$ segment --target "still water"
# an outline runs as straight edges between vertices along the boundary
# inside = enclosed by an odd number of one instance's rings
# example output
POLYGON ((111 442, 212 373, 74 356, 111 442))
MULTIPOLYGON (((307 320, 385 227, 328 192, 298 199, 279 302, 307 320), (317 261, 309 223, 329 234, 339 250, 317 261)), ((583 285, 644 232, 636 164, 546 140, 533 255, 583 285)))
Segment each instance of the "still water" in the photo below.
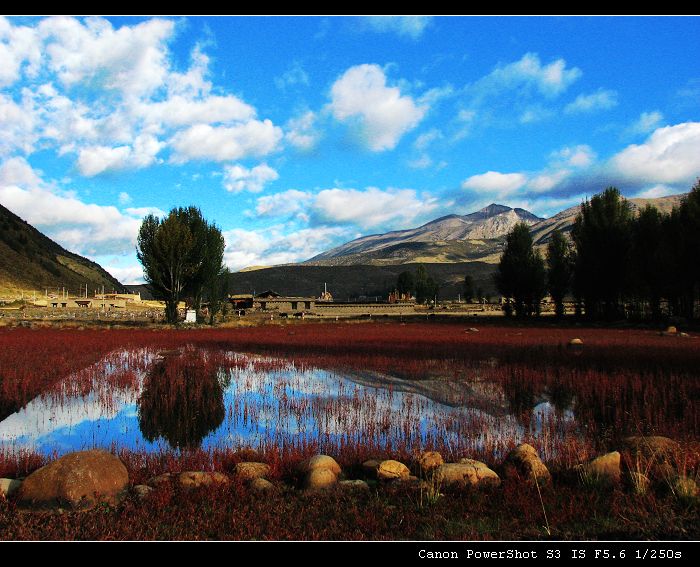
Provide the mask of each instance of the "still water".
POLYGON ((335 371, 297 366, 293 362, 231 352, 185 349, 175 352, 160 353, 145 351, 119 353, 67 379, 0 422, 0 451, 32 450, 44 454, 59 454, 89 448, 125 449, 150 452, 173 450, 255 447, 266 445, 321 443, 327 446, 356 443, 374 447, 419 449, 430 445, 457 452, 486 448, 494 450, 527 437, 569 435, 576 429, 572 410, 555 408, 544 396, 524 412, 513 412, 513 404, 498 385, 479 381, 477 377, 459 381, 437 378, 415 381, 358 370, 335 371))

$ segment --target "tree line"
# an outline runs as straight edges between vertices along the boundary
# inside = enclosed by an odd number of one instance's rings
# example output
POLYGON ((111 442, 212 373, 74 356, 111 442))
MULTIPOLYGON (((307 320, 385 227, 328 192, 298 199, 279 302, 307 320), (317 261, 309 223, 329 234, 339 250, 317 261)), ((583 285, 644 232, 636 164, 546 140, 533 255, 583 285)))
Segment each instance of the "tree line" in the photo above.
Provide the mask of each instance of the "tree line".
POLYGON ((507 315, 514 314, 521 317, 539 315, 542 300, 549 292, 558 316, 564 316, 564 298, 573 297, 577 312, 592 320, 641 319, 660 320, 665 317, 694 318, 700 285, 700 179, 678 205, 666 214, 647 204, 636 216, 631 205, 614 186, 582 203, 568 239, 560 231, 554 231, 547 245, 545 258, 534 246, 529 227, 524 223, 517 224, 508 235, 494 280, 497 288, 505 300, 504 309, 507 315))

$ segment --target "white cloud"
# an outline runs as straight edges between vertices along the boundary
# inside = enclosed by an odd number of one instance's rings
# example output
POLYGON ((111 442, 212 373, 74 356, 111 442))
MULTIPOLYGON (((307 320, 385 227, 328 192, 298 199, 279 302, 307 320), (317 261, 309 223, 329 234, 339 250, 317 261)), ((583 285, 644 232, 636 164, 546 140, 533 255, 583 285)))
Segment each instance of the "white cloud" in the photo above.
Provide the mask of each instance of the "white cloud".
POLYGON ((642 144, 629 146, 611 158, 609 166, 613 172, 622 175, 625 179, 642 183, 691 184, 700 174, 700 122, 687 122, 676 125, 659 128, 642 144))
POLYGON ((571 174, 571 171, 566 169, 560 169, 562 170, 540 173, 527 182, 527 187, 536 193, 549 191, 555 188, 571 174))
POLYGON ((17 151, 27 154, 32 153, 38 137, 36 130, 38 122, 34 105, 30 97, 24 97, 21 103, 17 103, 9 97, 0 93, 0 156, 7 155, 17 151))
POLYGON ((159 217, 164 217, 167 215, 166 212, 157 207, 130 207, 123 210, 129 215, 135 217, 142 218, 148 215, 153 215, 159 217))
POLYGON ((309 86, 309 76, 299 62, 295 61, 287 71, 281 76, 274 79, 275 84, 279 89, 284 90, 288 87, 299 85, 309 86))
POLYGON ((604 89, 600 88, 597 92, 589 94, 581 94, 572 102, 567 105, 564 109, 564 113, 571 114, 586 113, 613 108, 618 104, 617 96, 617 91, 604 89))
POLYGON ((129 168, 136 169, 148 167, 157 161, 157 155, 164 145, 155 136, 143 134, 135 138, 133 147, 127 146, 112 147, 98 146, 88 147, 80 150, 77 163, 78 168, 83 176, 92 177, 107 172, 116 171, 129 168))
POLYGON ((590 146, 586 145, 573 146, 565 147, 549 155, 552 163, 558 166, 586 167, 592 164, 596 160, 596 155, 590 146))
POLYGON ((282 137, 282 130, 274 125, 269 119, 262 121, 254 120, 232 126, 223 126, 213 127, 207 124, 198 124, 176 134, 171 138, 170 143, 175 152, 173 159, 174 163, 182 163, 189 160, 198 159, 220 161, 236 160, 248 157, 259 157, 267 155, 275 150, 282 137))
POLYGON ((164 101, 153 103, 139 103, 134 106, 134 113, 144 119, 147 123, 160 124, 172 127, 188 126, 199 123, 206 123, 210 124, 249 120, 255 116, 255 109, 233 95, 221 96, 211 95, 203 99, 195 100, 177 95, 171 97, 164 101))
POLYGON ((502 173, 494 171, 489 171, 483 174, 474 175, 463 181, 462 188, 472 190, 478 193, 491 193, 496 196, 501 197, 513 194, 525 185, 527 181, 527 176, 522 173, 502 173))
POLYGON ((370 187, 362 191, 353 189, 328 189, 320 191, 315 197, 312 207, 313 216, 316 221, 322 223, 355 224, 363 228, 368 228, 393 223, 405 224, 437 208, 437 199, 433 197, 419 197, 414 189, 392 189, 382 190, 374 187, 370 187))
POLYGON ((293 146, 302 151, 309 151, 313 149, 318 142, 320 135, 315 129, 314 126, 317 118, 314 112, 308 111, 298 117, 291 119, 287 122, 285 129, 285 139, 293 146))
POLYGON ((414 169, 425 169, 429 167, 433 164, 432 158, 428 154, 424 153, 418 157, 407 162, 408 166, 414 169))
POLYGON ((497 66, 492 72, 475 83, 471 88, 480 96, 499 93, 505 90, 536 89, 543 95, 547 97, 555 97, 563 92, 582 75, 581 70, 575 67, 567 69, 565 60, 560 58, 547 65, 543 66, 537 53, 526 53, 519 61, 497 66))
POLYGON ((657 111, 651 112, 643 112, 637 120, 628 128, 628 132, 632 134, 649 134, 660 126, 663 119, 662 113, 657 111))
POLYGON ((11 185, 35 187, 42 185, 41 176, 36 172, 24 158, 16 157, 5 160, 0 164, 0 185, 6 186, 11 185))
POLYGON ((291 189, 286 191, 258 198, 255 210, 256 214, 261 217, 272 217, 297 215, 304 212, 313 200, 312 193, 291 189))
POLYGON ((438 128, 434 128, 426 132, 425 132, 417 137, 413 144, 414 148, 421 150, 425 150, 435 141, 444 137, 438 128))
POLYGON ((120 205, 124 205, 129 204, 132 200, 131 196, 126 192, 120 192, 118 196, 118 201, 120 205))
POLYGON ((339 227, 329 227, 307 228, 289 233, 284 233, 281 227, 278 226, 258 231, 249 231, 241 229, 236 229, 224 232, 226 243, 224 258, 226 264, 233 270, 238 270, 251 266, 268 266, 302 261, 314 256, 333 246, 340 237, 346 238, 349 236, 347 230, 339 227))
POLYGON ((634 197, 639 198, 658 198, 667 196, 676 193, 676 190, 673 189, 664 185, 657 185, 638 192, 634 197))
POLYGON ((410 38, 415 40, 420 38, 426 29, 430 24, 433 18, 425 16, 369 16, 365 18, 365 22, 371 30, 382 33, 387 32, 394 33, 400 36, 410 38))
POLYGON ((120 282, 125 285, 136 284, 141 284, 145 282, 143 274, 143 266, 135 264, 133 265, 124 267, 110 266, 103 266, 108 272, 120 282))
POLYGON ((19 79, 23 65, 27 63, 27 73, 31 75, 35 74, 41 57, 41 53, 34 28, 22 26, 14 26, 4 17, 0 17, 0 87, 10 86, 19 79))
POLYGON ((337 120, 357 126, 362 140, 369 149, 376 152, 392 149, 396 146, 403 135, 418 125, 427 111, 427 107, 417 105, 410 96, 402 95, 399 87, 387 87, 385 72, 377 65, 364 64, 349 68, 332 86, 330 109, 337 120))
POLYGON ((261 164, 250 169, 237 164, 232 166, 226 166, 224 169, 224 177, 223 184, 227 191, 237 193, 244 191, 255 193, 261 192, 266 184, 279 178, 278 173, 266 164, 261 164))
POLYGON ((545 108, 540 105, 536 105, 528 108, 520 115, 519 121, 523 124, 527 124, 539 122, 547 119, 553 116, 555 112, 550 109, 545 108))

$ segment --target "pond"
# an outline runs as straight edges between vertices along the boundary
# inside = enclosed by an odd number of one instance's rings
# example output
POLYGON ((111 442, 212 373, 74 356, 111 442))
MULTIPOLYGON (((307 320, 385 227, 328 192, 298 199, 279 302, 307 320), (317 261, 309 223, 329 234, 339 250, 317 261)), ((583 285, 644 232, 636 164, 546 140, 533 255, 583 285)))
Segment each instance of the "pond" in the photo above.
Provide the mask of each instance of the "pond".
POLYGON ((551 448, 564 438, 579 434, 572 407, 556 407, 543 395, 529 401, 524 410, 505 394, 501 386, 473 376, 462 380, 434 377, 423 380, 406 380, 392 375, 351 369, 341 371, 307 367, 287 360, 227 351, 188 348, 158 353, 147 349, 113 354, 93 366, 71 376, 0 422, 0 451, 13 452, 29 450, 48 455, 92 448, 154 452, 173 450, 232 448, 313 444, 332 446, 360 444, 389 450, 434 447, 451 452, 478 451, 501 453, 511 444, 526 438, 545 436, 551 448))

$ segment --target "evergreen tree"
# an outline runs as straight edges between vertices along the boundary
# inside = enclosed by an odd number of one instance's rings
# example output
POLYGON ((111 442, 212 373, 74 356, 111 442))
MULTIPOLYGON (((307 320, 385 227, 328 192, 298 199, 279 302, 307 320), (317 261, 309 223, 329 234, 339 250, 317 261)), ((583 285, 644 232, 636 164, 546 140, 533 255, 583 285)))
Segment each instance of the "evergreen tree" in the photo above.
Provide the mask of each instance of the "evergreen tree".
POLYGON ((505 248, 500 260, 495 278, 496 287, 499 291, 508 301, 512 301, 516 315, 520 317, 540 313, 540 303, 546 292, 546 275, 544 262, 538 251, 533 250, 533 244, 528 225, 524 223, 518 223, 507 236, 505 248))
POLYGON ((474 282, 472 276, 466 273, 463 284, 463 288, 464 298, 466 302, 470 302, 475 297, 474 282))
POLYGON ((569 249, 569 244, 565 236, 560 231, 555 230, 552 235, 547 247, 547 283, 549 292, 555 305, 555 313, 558 318, 564 316, 564 299, 570 288, 572 269, 571 257, 569 249))

